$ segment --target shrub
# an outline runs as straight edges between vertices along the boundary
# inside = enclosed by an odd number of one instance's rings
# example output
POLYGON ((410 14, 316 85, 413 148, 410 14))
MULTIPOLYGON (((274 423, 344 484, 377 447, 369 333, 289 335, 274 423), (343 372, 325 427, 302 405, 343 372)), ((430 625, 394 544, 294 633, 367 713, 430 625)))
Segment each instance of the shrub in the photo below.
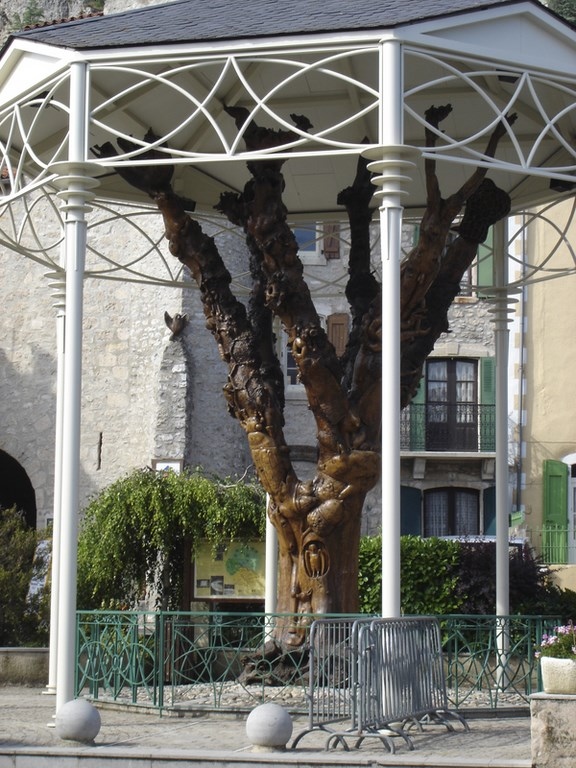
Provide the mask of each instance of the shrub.
MULTIPOLYGON (((465 542, 413 536, 406 536, 401 538, 401 609, 406 615, 441 615, 453 613, 480 615, 494 615, 496 600, 496 548, 494 542, 465 542)), ((565 621, 576 614, 576 593, 570 590, 561 590, 552 581, 548 572, 528 548, 512 550, 510 554, 510 614, 559 616, 565 621)), ((381 537, 366 537, 361 540, 359 579, 360 607, 363 613, 381 613, 381 537)))
MULTIPOLYGON (((460 600, 456 590, 459 549, 458 543, 434 538, 425 539, 415 536, 402 536, 401 541, 401 606, 403 613, 421 615, 425 614, 434 615, 452 613, 458 611, 460 600)), ((381 537, 362 537, 360 545, 359 568, 359 583, 360 609, 363 613, 378 614, 381 610, 381 537)))
POLYGON ((26 525, 23 514, 14 508, 8 509, 0 509, 0 550, 2 554, 0 565, 0 646, 8 647, 45 645, 47 639, 49 600, 48 590, 39 589, 32 593, 30 587, 35 567, 46 566, 39 562, 40 555, 35 559, 38 541, 38 533, 26 525))

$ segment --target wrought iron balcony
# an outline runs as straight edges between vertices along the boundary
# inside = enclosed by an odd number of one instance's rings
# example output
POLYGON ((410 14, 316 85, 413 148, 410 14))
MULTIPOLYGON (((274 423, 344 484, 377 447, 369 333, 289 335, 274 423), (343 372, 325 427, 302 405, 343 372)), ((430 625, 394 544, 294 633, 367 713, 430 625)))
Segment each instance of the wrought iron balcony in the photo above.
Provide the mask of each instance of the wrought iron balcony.
POLYGON ((527 531, 532 543, 540 553, 542 562, 546 564, 576 564, 576 533, 568 527, 552 523, 547 523, 541 528, 534 528, 527 531))
POLYGON ((470 403, 438 403, 418 404, 412 403, 401 412, 401 450, 418 452, 429 451, 460 452, 495 452, 495 406, 470 403))

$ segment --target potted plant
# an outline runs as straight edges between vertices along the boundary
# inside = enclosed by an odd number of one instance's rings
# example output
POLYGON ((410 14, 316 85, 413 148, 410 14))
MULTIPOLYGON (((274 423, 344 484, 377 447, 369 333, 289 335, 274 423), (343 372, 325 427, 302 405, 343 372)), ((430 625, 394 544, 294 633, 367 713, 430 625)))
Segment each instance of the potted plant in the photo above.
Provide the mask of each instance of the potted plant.
POLYGON ((576 694, 576 630, 572 620, 567 625, 555 627, 552 634, 543 634, 541 644, 536 652, 536 656, 540 661, 544 692, 560 694, 576 694))

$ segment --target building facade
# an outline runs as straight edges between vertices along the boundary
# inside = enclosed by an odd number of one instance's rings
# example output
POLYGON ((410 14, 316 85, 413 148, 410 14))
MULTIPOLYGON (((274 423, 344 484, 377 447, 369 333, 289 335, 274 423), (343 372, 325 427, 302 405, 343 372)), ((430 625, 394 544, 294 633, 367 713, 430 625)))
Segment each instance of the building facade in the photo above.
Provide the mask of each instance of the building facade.
POLYGON ((576 589, 576 533, 575 529, 576 449, 576 407, 573 396, 574 376, 570 355, 571 340, 576 319, 573 299, 575 256, 573 242, 574 197, 563 202, 526 213, 517 223, 521 232, 523 258, 515 264, 515 277, 526 285, 519 293, 512 338, 513 379, 516 384, 511 403, 515 427, 515 440, 518 446, 514 505, 518 530, 527 535, 544 561, 553 566, 560 584, 576 589))

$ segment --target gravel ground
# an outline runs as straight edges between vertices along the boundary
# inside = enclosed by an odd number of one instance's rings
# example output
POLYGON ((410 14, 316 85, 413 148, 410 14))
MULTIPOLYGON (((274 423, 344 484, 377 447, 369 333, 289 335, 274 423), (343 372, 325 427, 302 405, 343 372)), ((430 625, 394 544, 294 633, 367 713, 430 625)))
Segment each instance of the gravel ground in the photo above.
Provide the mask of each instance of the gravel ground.
MULTIPOLYGON (((301 686, 286 686, 282 687, 253 685, 243 686, 233 680, 219 683, 200 683, 192 685, 174 687, 168 686, 164 689, 164 707, 171 708, 205 711, 248 711, 264 701, 274 701, 291 711, 304 713, 308 711, 307 691, 301 686)), ((479 710, 528 709, 528 700, 519 694, 499 691, 459 690, 460 702, 459 710, 479 710)), ((339 694, 338 689, 327 689, 323 701, 346 703, 346 693, 339 694)), ((139 689, 137 704, 144 706, 150 704, 150 697, 146 691, 139 689)), ((447 691, 449 708, 454 708, 456 693, 451 690, 447 691)), ((114 700, 118 703, 131 704, 129 697, 123 695, 114 700)), ((98 696, 103 701, 110 701, 110 696, 98 696)), ((317 701, 321 700, 318 695, 317 701)))

